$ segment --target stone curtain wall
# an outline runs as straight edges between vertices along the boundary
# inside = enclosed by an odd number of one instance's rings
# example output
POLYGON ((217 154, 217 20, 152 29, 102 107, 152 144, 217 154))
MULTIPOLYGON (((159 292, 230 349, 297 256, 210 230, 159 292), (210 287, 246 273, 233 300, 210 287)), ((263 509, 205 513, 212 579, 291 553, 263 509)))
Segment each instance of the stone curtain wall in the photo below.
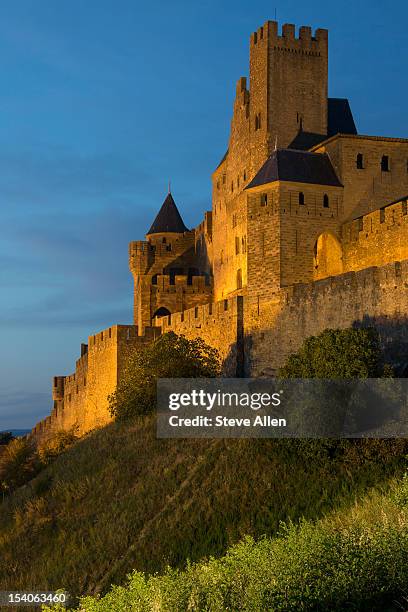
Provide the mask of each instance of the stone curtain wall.
POLYGON ((345 328, 353 326, 374 325, 379 330, 387 357, 398 362, 408 362, 408 259, 381 267, 374 267, 329 278, 309 284, 299 284, 283 290, 270 299, 265 298, 246 300, 244 318, 246 369, 251 376, 273 375, 277 373, 278 368, 284 364, 288 356, 298 350, 304 339, 312 335, 316 335, 328 328, 345 328))
POLYGON ((208 344, 218 350, 221 358, 224 375, 233 376, 242 375, 243 359, 242 351, 243 347, 243 309, 244 299, 241 295, 214 303, 200 306, 156 320, 156 324, 161 326, 162 333, 173 331, 190 339, 200 337, 208 344))
POLYGON ((375 211, 343 226, 342 231, 343 262, 345 270, 357 270, 394 261, 401 261, 408 258, 408 218, 407 199, 375 211))
POLYGON ((110 422, 111 418, 108 409, 108 395, 114 392, 123 369, 128 352, 146 343, 150 342, 160 334, 160 329, 146 328, 144 336, 139 336, 137 326, 115 325, 88 338, 88 352, 77 360, 75 373, 65 377, 61 376, 55 377, 53 390, 54 406, 51 414, 36 425, 32 431, 32 435, 38 440, 47 438, 60 430, 67 430, 75 427, 80 435, 110 422))
POLYGON ((77 426, 81 434, 109 422, 107 395, 113 392, 121 374, 127 352, 170 330, 190 338, 200 337, 206 342, 219 350, 223 364, 223 374, 229 376, 274 376, 290 354, 297 351, 306 337, 319 334, 326 329, 373 325, 378 328, 387 357, 395 362, 408 363, 408 259, 381 267, 373 267, 306 284, 298 284, 266 295, 254 296, 237 296, 212 304, 202 305, 155 321, 156 327, 149 328, 145 336, 138 336, 137 326, 115 326, 89 338, 89 352, 77 361, 75 374, 64 378, 64 387, 62 395, 62 377, 56 378, 55 405, 53 413, 34 428, 33 433, 38 440, 46 437, 58 430, 77 426))

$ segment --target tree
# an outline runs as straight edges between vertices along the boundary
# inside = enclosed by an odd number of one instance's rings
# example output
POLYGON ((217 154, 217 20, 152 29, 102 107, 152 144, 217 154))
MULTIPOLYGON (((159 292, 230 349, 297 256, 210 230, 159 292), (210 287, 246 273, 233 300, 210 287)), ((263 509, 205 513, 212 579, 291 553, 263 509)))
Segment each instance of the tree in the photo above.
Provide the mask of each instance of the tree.
POLYGON ((325 379, 346 378, 374 378, 391 375, 390 366, 383 364, 378 331, 374 328, 350 328, 348 329, 327 329, 319 335, 307 338, 298 352, 290 356, 285 364, 281 369, 279 373, 282 378, 321 378, 325 379))
POLYGON ((29 481, 33 477, 35 476, 39 469, 39 462, 35 447, 32 441, 22 437, 13 439, 3 450, 0 456, 0 489, 4 492, 10 492, 29 481))
POLYGON ((347 329, 327 329, 319 335, 307 338, 297 353, 291 355, 279 373, 281 378, 286 379, 296 378, 303 379, 303 384, 293 387, 287 380, 286 400, 292 411, 290 416, 292 423, 299 422, 303 432, 326 437, 337 437, 347 431, 363 431, 383 426, 401 400, 398 387, 385 380, 381 384, 358 383, 356 379, 383 378, 390 378, 394 375, 391 366, 383 363, 379 335, 375 328, 351 328, 347 329), (386 411, 380 410, 379 406, 386 407, 386 411), (312 381, 308 379, 322 379, 312 381))
POLYGON ((190 340, 173 332, 169 332, 160 336, 157 340, 132 352, 129 356, 123 374, 115 392, 109 398, 110 413, 118 419, 122 419, 152 412, 156 406, 156 383, 159 378, 188 378, 215 377, 220 374, 220 363, 218 351, 207 345, 201 338, 190 340))

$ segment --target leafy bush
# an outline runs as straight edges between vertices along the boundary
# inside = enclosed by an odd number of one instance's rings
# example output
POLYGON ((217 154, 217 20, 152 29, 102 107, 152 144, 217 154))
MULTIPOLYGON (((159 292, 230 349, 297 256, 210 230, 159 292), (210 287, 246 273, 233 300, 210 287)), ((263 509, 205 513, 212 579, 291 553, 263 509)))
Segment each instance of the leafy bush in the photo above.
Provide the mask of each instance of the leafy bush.
POLYGON ((42 443, 38 447, 38 455, 40 460, 43 465, 47 465, 59 455, 73 445, 78 438, 75 428, 59 431, 50 438, 42 443))
POLYGON ((284 378, 320 378, 324 379, 345 378, 374 378, 392 375, 392 370, 388 364, 383 364, 378 332, 375 328, 352 328, 348 329, 327 329, 319 335, 307 338, 298 352, 289 357, 286 364, 280 371, 280 376, 284 378))
POLYGON ((0 458, 0 488, 3 493, 12 491, 30 480, 38 471, 40 467, 38 457, 33 442, 26 438, 15 438, 3 449, 0 458))
POLYGON ((140 414, 146 414, 154 410, 156 403, 156 381, 160 378, 181 378, 214 377, 220 374, 220 364, 218 352, 207 344, 200 338, 189 340, 181 335, 176 335, 173 331, 160 336, 154 343, 140 348, 130 354, 121 380, 118 385, 116 392, 109 397, 110 411, 112 415, 119 419, 128 418, 140 414))

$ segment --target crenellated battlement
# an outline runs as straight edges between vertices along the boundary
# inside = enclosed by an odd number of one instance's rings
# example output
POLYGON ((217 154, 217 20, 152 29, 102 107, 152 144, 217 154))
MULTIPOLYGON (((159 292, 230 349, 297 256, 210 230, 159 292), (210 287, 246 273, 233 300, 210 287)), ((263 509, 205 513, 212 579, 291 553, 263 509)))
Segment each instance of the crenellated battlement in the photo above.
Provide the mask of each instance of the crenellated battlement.
POLYGON ((386 205, 381 208, 350 221, 343 224, 342 229, 342 238, 345 243, 349 242, 358 241, 362 242, 369 238, 370 234, 377 232, 382 232, 393 227, 395 229, 408 224, 408 197, 386 205))
POLYGON ((66 376, 57 376, 53 378, 52 392, 53 396, 53 408, 50 415, 41 421, 33 428, 31 435, 37 440, 45 439, 60 430, 74 428, 81 434, 109 422, 111 417, 108 411, 108 397, 115 389, 129 351, 135 350, 139 347, 151 342, 160 335, 161 329, 157 327, 146 327, 144 335, 140 335, 137 326, 131 325, 114 325, 89 337, 88 344, 81 344, 81 351, 82 355, 76 362, 75 372, 66 376))
POLYGON ((279 34, 279 29, 278 22, 274 21, 268 21, 256 31, 251 34, 250 41, 251 47, 267 43, 270 45, 295 48, 316 50, 320 47, 327 50, 328 36, 328 30, 320 28, 316 29, 313 35, 311 26, 300 26, 298 38, 296 35, 296 28, 294 24, 282 24, 281 34, 279 34))
POLYGON ((162 329, 162 334, 172 330, 176 331, 180 326, 196 328, 220 321, 227 317, 229 318, 237 314, 237 309, 238 297, 234 296, 217 302, 212 302, 204 304, 163 317, 155 317, 154 324, 162 329))

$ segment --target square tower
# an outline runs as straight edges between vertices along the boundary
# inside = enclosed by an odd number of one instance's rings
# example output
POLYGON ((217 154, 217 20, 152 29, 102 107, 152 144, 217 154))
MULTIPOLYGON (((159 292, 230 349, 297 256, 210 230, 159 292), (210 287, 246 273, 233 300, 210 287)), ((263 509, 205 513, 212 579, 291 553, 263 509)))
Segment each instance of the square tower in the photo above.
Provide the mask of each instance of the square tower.
POLYGON ((282 35, 278 35, 278 23, 273 21, 267 21, 264 25, 251 35, 250 46, 250 91, 252 128, 255 135, 253 144, 259 147, 262 141, 267 142, 270 154, 277 143, 278 148, 288 147, 299 131, 327 135, 328 94, 328 30, 318 28, 313 35, 310 26, 301 26, 297 38, 294 24, 283 24, 282 35))

